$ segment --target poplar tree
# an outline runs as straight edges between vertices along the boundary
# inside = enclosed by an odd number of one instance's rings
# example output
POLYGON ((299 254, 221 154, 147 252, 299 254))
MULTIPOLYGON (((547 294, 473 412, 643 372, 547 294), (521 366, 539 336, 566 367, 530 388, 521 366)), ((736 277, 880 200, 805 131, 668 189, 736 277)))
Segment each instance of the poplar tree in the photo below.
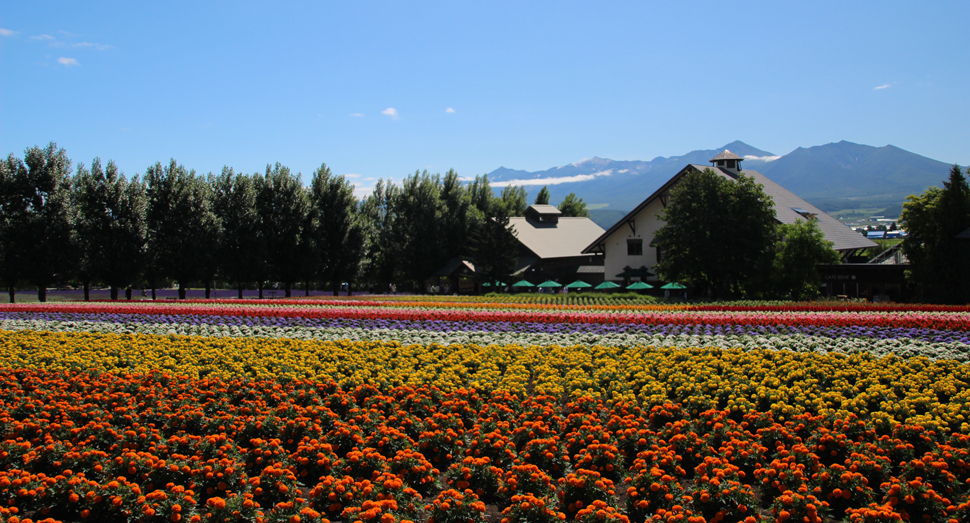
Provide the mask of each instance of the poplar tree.
POLYGON ((141 276, 146 237, 145 220, 145 197, 144 188, 137 176, 129 181, 111 160, 104 169, 99 158, 95 158, 89 169, 80 164, 73 182, 72 198, 76 218, 75 229, 78 251, 77 276, 82 282, 85 300, 89 300, 90 282, 99 281, 109 286, 111 299, 118 299, 118 288, 136 283, 141 276))
POLYGON ((507 280, 515 268, 518 257, 520 245, 516 237, 514 230, 510 224, 509 215, 504 203, 501 199, 495 198, 485 211, 482 223, 472 232, 469 247, 469 259, 474 263, 476 275, 482 283, 489 282, 494 290, 496 284, 507 280))
POLYGON ((400 260, 398 239, 395 231, 397 218, 396 205, 400 189, 392 183, 379 179, 372 193, 361 202, 361 214, 366 242, 364 249, 365 255, 362 269, 364 274, 378 285, 376 292, 386 291, 390 284, 394 283, 398 277, 400 260))
POLYGON ((325 163, 314 172, 310 187, 310 203, 313 222, 311 234, 313 245, 313 260, 318 266, 317 275, 330 284, 334 295, 338 295, 341 283, 345 280, 352 284, 358 275, 363 255, 364 241, 364 232, 357 199, 354 195, 354 188, 344 176, 334 176, 325 163))
POLYGON ((146 170, 145 178, 146 188, 147 266, 146 276, 152 290, 152 298, 156 299, 156 288, 163 280, 174 279, 178 284, 178 299, 185 299, 189 282, 207 279, 209 260, 217 248, 218 230, 218 220, 212 211, 211 193, 207 188, 206 181, 172 159, 167 166, 157 163, 146 170))
POLYGON ((562 217, 589 217, 589 213, 586 205, 582 198, 578 198, 575 193, 571 193, 565 197, 563 201, 558 207, 562 217))
POLYGON ((309 210, 309 198, 299 176, 292 174, 288 168, 276 162, 275 166, 267 166, 265 174, 258 179, 256 203, 260 219, 260 237, 268 271, 263 278, 270 277, 282 283, 286 297, 291 297, 293 284, 300 280, 302 264, 305 264, 309 253, 309 248, 305 240, 304 231, 309 210))
POLYGON ((26 150, 24 161, 9 156, 3 167, 2 200, 4 220, 3 228, 3 261, 11 302, 14 298, 13 284, 21 278, 37 286, 38 301, 45 302, 47 289, 52 283, 66 279, 74 268, 73 227, 70 203, 70 179, 71 163, 65 151, 52 142, 42 149, 35 146, 26 150))
POLYGON ((221 225, 221 232, 217 246, 219 272, 227 279, 236 286, 238 299, 242 299, 245 285, 256 280, 259 273, 259 266, 264 260, 259 237, 259 214, 256 207, 256 183, 253 176, 237 173, 232 168, 224 167, 220 175, 214 177, 210 182, 213 187, 213 210, 221 225))
POLYGON ((511 217, 518 217, 523 216, 528 206, 527 201, 527 193, 523 186, 505 186, 501 192, 500 197, 505 206, 506 213, 511 217))
POLYGON ((899 225, 908 232, 903 242, 903 249, 910 261, 909 279, 918 285, 921 298, 925 301, 956 304, 970 303, 970 276, 967 270, 967 251, 955 237, 970 227, 970 186, 960 167, 954 164, 943 188, 931 187, 920 195, 909 196, 904 204, 899 225))
POLYGON ((420 289, 423 282, 434 274, 448 259, 442 239, 442 208, 440 200, 441 183, 439 175, 431 175, 425 171, 415 173, 404 180, 394 203, 395 216, 394 229, 399 250, 401 274, 413 283, 415 289, 420 289))
POLYGON ((543 186, 537 195, 535 199, 534 203, 538 205, 548 205, 550 201, 550 194, 547 186, 543 186))

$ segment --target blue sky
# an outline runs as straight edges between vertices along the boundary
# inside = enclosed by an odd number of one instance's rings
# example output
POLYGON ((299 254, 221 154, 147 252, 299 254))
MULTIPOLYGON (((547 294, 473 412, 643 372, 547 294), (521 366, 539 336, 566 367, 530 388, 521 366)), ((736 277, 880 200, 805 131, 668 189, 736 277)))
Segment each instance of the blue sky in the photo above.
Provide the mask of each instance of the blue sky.
POLYGON ((149 165, 172 158, 202 173, 220 171, 224 164, 250 174, 278 161, 303 174, 305 183, 323 161, 337 174, 349 175, 362 194, 380 177, 398 180, 418 169, 444 173, 451 167, 467 178, 503 166, 536 171, 596 156, 622 160, 649 159, 716 147, 737 139, 779 155, 795 148, 845 140, 877 146, 891 144, 948 163, 970 164, 970 1, 913 2, 462 2, 61 2, 1 0, 0 15, 0 153, 22 156, 26 147, 56 141, 76 163, 114 159, 127 175, 142 174, 149 165))

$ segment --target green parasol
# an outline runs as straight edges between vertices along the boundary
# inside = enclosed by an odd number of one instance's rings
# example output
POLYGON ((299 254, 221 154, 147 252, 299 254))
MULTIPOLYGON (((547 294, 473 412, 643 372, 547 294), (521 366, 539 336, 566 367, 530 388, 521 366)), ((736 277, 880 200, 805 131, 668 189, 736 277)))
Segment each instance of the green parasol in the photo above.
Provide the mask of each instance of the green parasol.
POLYGON ((653 286, 641 281, 640 282, 636 282, 626 287, 627 290, 639 290, 650 289, 654 288, 653 286))
POLYGON ((594 288, 596 290, 606 290, 619 288, 620 286, 619 284, 609 281, 605 281, 594 288))

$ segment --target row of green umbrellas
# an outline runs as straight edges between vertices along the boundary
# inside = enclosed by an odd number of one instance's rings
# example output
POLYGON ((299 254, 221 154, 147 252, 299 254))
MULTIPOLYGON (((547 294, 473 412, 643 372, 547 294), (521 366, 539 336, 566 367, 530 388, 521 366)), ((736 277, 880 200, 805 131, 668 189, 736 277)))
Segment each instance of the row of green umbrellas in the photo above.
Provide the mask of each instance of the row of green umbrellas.
MULTIPOLYGON (((559 288, 564 286, 555 281, 549 280, 536 285, 526 280, 522 280, 513 284, 512 287, 517 288, 537 287, 540 288, 559 288)), ((594 287, 595 290, 604 290, 613 289, 621 287, 619 284, 609 281, 606 281, 594 287)), ((654 288, 653 286, 641 281, 632 284, 626 287, 629 290, 641 290, 654 288)), ((565 288, 575 289, 592 287, 592 285, 582 281, 578 280, 566 285, 565 288)), ((660 287, 668 290, 685 289, 686 287, 678 283, 673 282, 660 287)), ((499 282, 497 286, 504 286, 507 284, 499 282)), ((484 283, 483 286, 491 286, 491 283, 484 283)))

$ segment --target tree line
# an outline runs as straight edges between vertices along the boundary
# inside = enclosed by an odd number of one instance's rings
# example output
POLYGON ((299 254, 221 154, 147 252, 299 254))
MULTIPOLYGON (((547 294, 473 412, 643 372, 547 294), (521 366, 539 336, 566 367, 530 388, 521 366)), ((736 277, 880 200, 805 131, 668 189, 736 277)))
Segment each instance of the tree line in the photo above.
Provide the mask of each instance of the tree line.
MULTIPOLYGON (((513 268, 518 249, 508 218, 522 215, 528 206, 525 188, 508 186, 497 197, 484 174, 465 184, 453 169, 442 175, 416 171, 399 185, 380 179, 370 195, 358 200, 351 184, 322 163, 305 186, 300 176, 278 162, 255 174, 238 173, 227 166, 218 174, 201 175, 173 160, 149 166, 142 175, 126 177, 111 160, 104 165, 99 158, 74 169, 65 151, 54 144, 27 149, 22 159, 12 153, 0 162, 0 280, 14 302, 16 288, 34 285, 42 302, 49 287, 72 284, 83 288, 86 300, 93 285, 109 287, 112 300, 128 285, 150 288, 154 300, 157 289, 177 283, 181 299, 189 286, 206 288, 206 298, 217 283, 239 290, 256 287, 261 297, 267 284, 278 284, 289 298, 295 288, 331 288, 336 295, 343 281, 381 291, 394 281, 418 288, 452 257, 474 260, 482 278, 503 279, 513 268)), ((583 200, 571 195, 560 205, 565 216, 588 216, 583 200)))

